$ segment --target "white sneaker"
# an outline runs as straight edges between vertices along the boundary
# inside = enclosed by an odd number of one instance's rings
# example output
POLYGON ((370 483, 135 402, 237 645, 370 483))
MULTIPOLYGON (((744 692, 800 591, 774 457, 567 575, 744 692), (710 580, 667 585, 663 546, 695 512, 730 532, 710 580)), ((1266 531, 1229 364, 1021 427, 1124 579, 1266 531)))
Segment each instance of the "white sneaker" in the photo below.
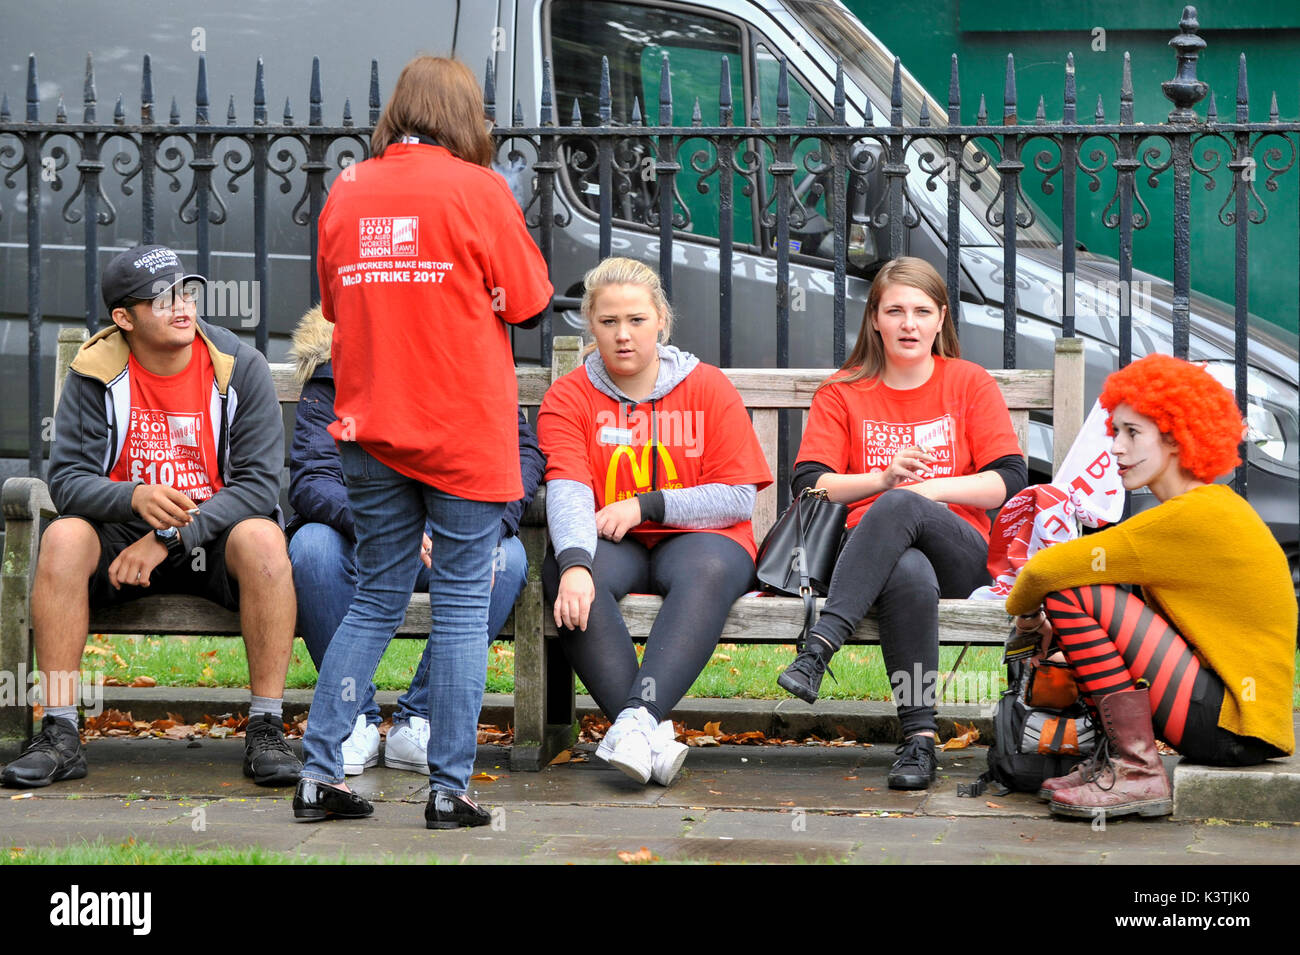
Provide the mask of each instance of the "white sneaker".
POLYGON ((651 735, 652 766, 651 777, 653 781, 662 786, 669 786, 683 765, 688 749, 686 745, 676 741, 676 732, 671 720, 664 720, 651 735))
POLYGON ((384 755, 384 766, 427 775, 429 771, 428 760, 428 746, 430 735, 430 723, 421 717, 412 717, 408 723, 393 729, 388 733, 384 755))
POLYGON ((654 718, 644 707, 623 710, 607 737, 614 734, 614 730, 623 723, 612 746, 612 753, 606 758, 610 764, 632 778, 643 784, 650 779, 652 768, 651 734, 658 728, 654 718))
POLYGON ((379 734, 378 727, 368 723, 364 714, 358 714, 352 734, 344 742, 342 748, 345 775, 359 775, 367 768, 377 765, 379 756, 379 734))

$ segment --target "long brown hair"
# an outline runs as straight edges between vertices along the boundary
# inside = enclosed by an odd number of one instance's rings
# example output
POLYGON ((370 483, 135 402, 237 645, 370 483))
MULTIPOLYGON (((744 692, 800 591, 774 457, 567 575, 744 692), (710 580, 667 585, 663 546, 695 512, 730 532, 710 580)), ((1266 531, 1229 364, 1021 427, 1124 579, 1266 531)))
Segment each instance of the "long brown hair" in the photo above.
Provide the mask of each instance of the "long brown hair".
POLYGON ((400 73, 395 88, 372 133, 371 152, 373 157, 380 157, 388 147, 406 136, 421 135, 434 139, 459 159, 486 167, 490 165, 495 149, 486 127, 482 92, 473 74, 465 64, 456 59, 423 55, 411 60, 400 73))
POLYGON ((932 345, 932 353, 947 358, 960 358, 960 346, 951 315, 947 314, 948 293, 945 281, 926 260, 905 256, 890 261, 881 268, 870 287, 861 327, 854 349, 840 369, 822 384, 853 382, 864 379, 878 379, 885 369, 886 357, 881 336, 871 323, 886 290, 892 285, 899 284, 912 287, 926 294, 945 317, 932 345))

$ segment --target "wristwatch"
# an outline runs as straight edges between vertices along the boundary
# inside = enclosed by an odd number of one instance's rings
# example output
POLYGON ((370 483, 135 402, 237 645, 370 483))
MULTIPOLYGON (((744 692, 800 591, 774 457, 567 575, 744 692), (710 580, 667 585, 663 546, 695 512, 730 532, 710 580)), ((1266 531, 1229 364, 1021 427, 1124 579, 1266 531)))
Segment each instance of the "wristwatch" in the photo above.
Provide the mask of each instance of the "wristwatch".
POLYGON ((182 549, 182 544, 178 529, 174 526, 163 529, 155 529, 154 532, 156 539, 163 543, 167 550, 169 555, 173 555, 181 553, 182 549))

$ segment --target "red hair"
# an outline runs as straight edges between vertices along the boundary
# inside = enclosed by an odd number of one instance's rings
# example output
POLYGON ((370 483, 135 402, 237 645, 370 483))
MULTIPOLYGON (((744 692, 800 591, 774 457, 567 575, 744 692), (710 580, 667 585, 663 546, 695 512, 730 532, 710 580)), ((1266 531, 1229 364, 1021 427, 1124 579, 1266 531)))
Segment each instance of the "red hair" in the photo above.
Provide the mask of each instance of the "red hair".
POLYGON ((1163 354, 1151 354, 1110 375, 1106 380, 1099 401, 1112 416, 1107 419, 1108 432, 1114 436, 1113 413, 1120 404, 1127 404, 1137 412, 1153 420, 1161 432, 1170 436, 1178 445, 1180 466, 1200 480, 1209 484, 1241 463, 1237 448, 1244 434, 1245 425, 1232 394, 1202 367, 1163 354))

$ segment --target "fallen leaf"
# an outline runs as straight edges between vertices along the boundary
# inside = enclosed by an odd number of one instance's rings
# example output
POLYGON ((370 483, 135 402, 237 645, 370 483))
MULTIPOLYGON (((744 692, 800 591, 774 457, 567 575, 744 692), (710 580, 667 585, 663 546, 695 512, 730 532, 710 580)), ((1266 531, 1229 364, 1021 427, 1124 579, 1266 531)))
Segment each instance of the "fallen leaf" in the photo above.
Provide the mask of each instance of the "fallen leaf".
POLYGON ((704 735, 689 736, 685 742, 688 747, 701 747, 720 746, 719 742, 715 737, 704 735))
POLYGON ((992 801, 986 801, 986 806, 990 808, 1004 808, 1003 804, 999 804, 992 801))
POLYGON ((103 682, 104 686, 119 687, 126 686, 121 680, 114 676, 109 676, 103 682))
POLYGON ((835 729, 841 739, 852 741, 856 741, 857 737, 854 733, 845 727, 837 724, 835 729))
POLYGON ((941 744, 940 749, 945 751, 955 749, 966 748, 979 740, 980 736, 978 729, 973 725, 965 726, 955 722, 954 727, 958 735, 941 744))
POLYGON ((112 652, 111 648, 107 648, 93 645, 87 645, 84 650, 84 654, 90 654, 100 656, 109 656, 112 652))
POLYGON ((204 657, 214 659, 218 656, 219 651, 214 649, 209 651, 203 651, 199 653, 199 657, 204 657))
POLYGON ((118 653, 114 652, 112 655, 113 662, 118 666, 124 668, 129 667, 127 663, 118 653))
POLYGON ((711 794, 716 795, 720 795, 724 794, 720 791, 710 789, 706 790, 711 794))
POLYGON ((500 778, 501 776, 489 774, 485 772, 480 772, 471 776, 471 780, 485 782, 494 782, 500 778))
POLYGON ((569 762, 572 758, 572 751, 569 749, 565 749, 553 758, 548 765, 557 765, 569 762))
POLYGON ((711 736, 716 738, 722 736, 720 721, 705 722, 703 731, 705 735, 711 736))
POLYGON ((718 652, 713 655, 713 659, 725 662, 730 662, 732 658, 730 655, 724 653, 718 652))
POLYGON ((653 854, 648 847, 642 846, 636 852, 626 851, 619 851, 616 856, 623 862, 629 864, 641 864, 660 861, 659 857, 653 854))
POLYGON ((135 687, 153 687, 157 686, 157 680, 151 676, 139 675, 132 680, 130 686, 135 687))
POLYGON ((797 804, 793 801, 784 801, 778 803, 778 805, 785 806, 789 806, 793 807, 797 804))
POLYGON ((226 726, 214 726, 209 730, 208 735, 212 738, 220 739, 230 737, 234 731, 230 728, 226 726))
POLYGON ((843 777, 843 779, 848 780, 854 780, 858 779, 858 776, 854 775, 849 775, 851 776, 847 776, 843 777))

